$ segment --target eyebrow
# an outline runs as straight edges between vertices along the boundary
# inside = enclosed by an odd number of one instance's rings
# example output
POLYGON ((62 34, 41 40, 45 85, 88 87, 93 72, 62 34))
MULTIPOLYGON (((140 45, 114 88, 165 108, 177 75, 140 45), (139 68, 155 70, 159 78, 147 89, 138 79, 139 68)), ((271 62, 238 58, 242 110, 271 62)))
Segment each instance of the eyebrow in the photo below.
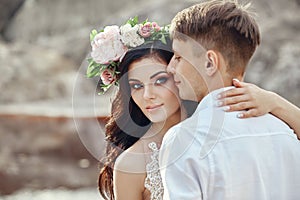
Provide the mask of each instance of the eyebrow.
POLYGON ((130 79, 127 81, 132 81, 141 82, 139 80, 135 79, 130 79))
MULTIPOLYGON (((155 77, 160 74, 164 73, 168 74, 168 72, 164 71, 160 71, 150 76, 150 80, 151 79, 155 77)), ((130 82, 131 81, 141 82, 137 79, 129 79, 128 81, 130 82)))
POLYGON ((151 79, 158 75, 162 73, 164 73, 169 74, 165 71, 160 71, 156 73, 151 76, 150 75, 150 79, 151 79))

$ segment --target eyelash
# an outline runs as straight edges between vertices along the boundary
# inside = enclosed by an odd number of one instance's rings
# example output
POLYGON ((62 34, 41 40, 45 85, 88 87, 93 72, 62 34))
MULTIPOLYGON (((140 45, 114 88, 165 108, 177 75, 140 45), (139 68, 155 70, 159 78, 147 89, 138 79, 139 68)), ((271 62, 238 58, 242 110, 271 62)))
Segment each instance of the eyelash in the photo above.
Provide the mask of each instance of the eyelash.
MULTIPOLYGON (((165 84, 169 79, 169 77, 161 77, 157 79, 154 83, 154 85, 159 85, 157 86, 165 84)), ((131 85, 130 83, 130 88, 136 90, 138 90, 144 87, 145 86, 141 83, 132 83, 131 85)))
POLYGON ((176 56, 173 58, 177 61, 179 61, 181 57, 180 56, 176 56))
POLYGON ((170 77, 162 77, 158 78, 155 82, 156 85, 161 85, 167 82, 169 78, 170 77), (163 82, 160 82, 161 81, 163 82))
POLYGON ((130 84, 130 88, 136 90, 140 89, 144 86, 142 84, 138 83, 133 83, 135 84, 130 84))

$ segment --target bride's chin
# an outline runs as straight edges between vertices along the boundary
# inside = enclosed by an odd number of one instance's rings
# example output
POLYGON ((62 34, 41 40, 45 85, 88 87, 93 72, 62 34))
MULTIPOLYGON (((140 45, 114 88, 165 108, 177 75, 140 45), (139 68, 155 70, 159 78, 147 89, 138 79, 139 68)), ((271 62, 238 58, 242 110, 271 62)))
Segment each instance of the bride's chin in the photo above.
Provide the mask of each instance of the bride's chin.
POLYGON ((153 123, 157 123, 155 124, 161 123, 165 123, 166 119, 167 118, 159 117, 149 117, 148 119, 153 123))
POLYGON ((158 111, 151 113, 149 113, 149 112, 145 114, 146 113, 144 113, 147 118, 153 123, 165 123, 167 121, 168 117, 166 113, 167 112, 161 112, 159 109, 158 111))

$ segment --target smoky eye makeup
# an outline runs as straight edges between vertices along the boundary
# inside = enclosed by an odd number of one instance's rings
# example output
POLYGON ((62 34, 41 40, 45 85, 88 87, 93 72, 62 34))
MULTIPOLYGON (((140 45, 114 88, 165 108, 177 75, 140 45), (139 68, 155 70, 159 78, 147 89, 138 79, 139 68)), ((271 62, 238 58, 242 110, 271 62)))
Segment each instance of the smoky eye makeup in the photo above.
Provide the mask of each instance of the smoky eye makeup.
MULTIPOLYGON (((160 85, 164 84, 168 81, 171 76, 168 72, 164 71, 160 71, 150 76, 150 82, 148 83, 152 84, 151 83, 155 85, 160 85)), ((131 89, 136 89, 134 90, 140 89, 144 87, 144 83, 143 83, 137 79, 129 79, 128 82, 131 89)))
POLYGON ((129 80, 129 85, 131 89, 139 89, 143 87, 143 85, 140 81, 136 80, 129 80))
POLYGON ((169 79, 170 78, 169 75, 163 75, 161 76, 156 78, 155 82, 153 82, 157 85, 161 85, 167 82, 169 79))

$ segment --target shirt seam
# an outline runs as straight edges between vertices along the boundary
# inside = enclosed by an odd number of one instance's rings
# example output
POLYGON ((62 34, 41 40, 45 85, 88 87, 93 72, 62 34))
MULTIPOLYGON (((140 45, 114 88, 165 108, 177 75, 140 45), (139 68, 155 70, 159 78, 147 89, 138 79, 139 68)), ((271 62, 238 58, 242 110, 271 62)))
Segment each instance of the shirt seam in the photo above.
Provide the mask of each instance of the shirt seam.
POLYGON ((271 132, 273 133, 265 132, 260 132, 262 133, 252 134, 240 135, 231 137, 229 138, 219 139, 217 143, 220 142, 224 142, 229 140, 242 138, 251 137, 259 137, 274 136, 284 135, 289 137, 294 138, 294 136, 290 134, 288 134, 285 132, 271 132))

